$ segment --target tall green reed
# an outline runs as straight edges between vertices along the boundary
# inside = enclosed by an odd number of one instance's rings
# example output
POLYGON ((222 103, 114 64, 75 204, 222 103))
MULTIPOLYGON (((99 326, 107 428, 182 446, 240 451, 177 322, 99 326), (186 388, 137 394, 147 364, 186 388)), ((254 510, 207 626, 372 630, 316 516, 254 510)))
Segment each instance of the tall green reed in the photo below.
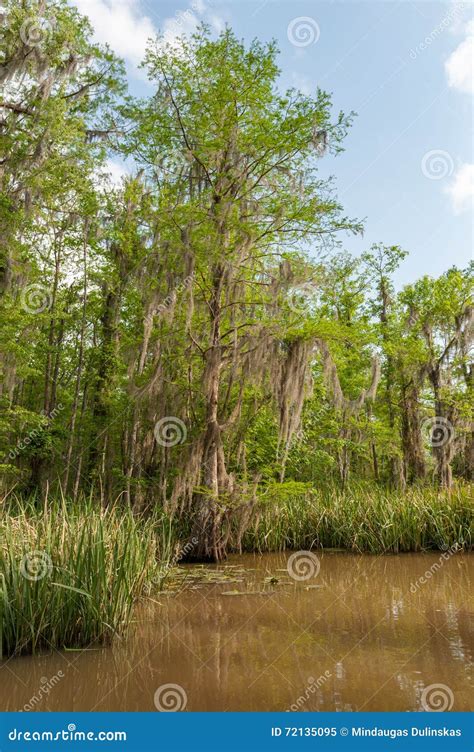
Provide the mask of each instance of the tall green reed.
POLYGON ((343 492, 333 487, 318 489, 304 487, 299 483, 282 496, 280 488, 269 488, 251 524, 242 538, 242 551, 269 551, 315 547, 336 548, 369 553, 393 553, 447 548, 457 545, 470 549, 473 539, 473 507, 471 489, 467 486, 457 486, 449 492, 424 487, 414 488, 401 493, 382 488, 354 485, 343 492))
POLYGON ((156 518, 137 519, 127 507, 115 505, 103 510, 90 500, 70 506, 62 499, 39 507, 33 500, 24 501, 17 498, 9 501, 7 509, 3 509, 0 516, 0 653, 4 656, 60 647, 82 647, 97 641, 108 641, 125 630, 130 621, 133 606, 137 599, 159 585, 163 576, 164 564, 171 556, 171 539, 161 535, 161 520, 156 518))

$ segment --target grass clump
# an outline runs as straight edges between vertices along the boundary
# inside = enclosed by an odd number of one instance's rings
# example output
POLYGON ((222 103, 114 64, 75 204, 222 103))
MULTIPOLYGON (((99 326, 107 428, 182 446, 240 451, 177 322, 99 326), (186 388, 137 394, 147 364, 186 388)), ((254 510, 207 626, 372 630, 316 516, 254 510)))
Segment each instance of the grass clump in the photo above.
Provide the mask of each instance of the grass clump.
POLYGON ((242 550, 263 552, 290 549, 307 549, 312 547, 337 548, 358 552, 377 553, 412 552, 433 549, 445 549, 457 545, 464 548, 471 548, 473 533, 473 507, 471 491, 468 486, 459 485, 448 492, 424 487, 412 488, 400 494, 389 489, 354 485, 343 492, 335 488, 312 489, 299 484, 288 484, 287 493, 273 494, 269 487, 265 500, 242 539, 242 550))
POLYGON ((158 541, 156 520, 138 520, 130 510, 115 506, 103 509, 89 501, 69 507, 62 501, 39 507, 33 502, 23 502, 16 499, 2 510, 0 518, 0 656, 35 652, 45 649, 68 647, 82 647, 98 641, 107 642, 127 628, 135 601, 160 582, 164 572, 163 559, 170 555, 158 541))
MULTIPOLYGON (((133 607, 138 598, 161 586, 173 567, 186 553, 179 543, 189 537, 189 530, 159 513, 143 518, 135 516, 129 508, 117 504, 104 509, 91 500, 66 505, 64 499, 41 505, 34 500, 24 501, 16 498, 3 505, 0 514, 0 657, 56 648, 79 648, 98 642, 108 642, 125 631, 131 619, 133 607)), ((395 553, 472 546, 473 506, 469 487, 460 485, 448 492, 421 487, 399 493, 379 487, 355 485, 343 491, 333 487, 317 489, 304 484, 290 482, 267 487, 255 504, 242 506, 239 513, 229 519, 228 551, 267 552, 289 549, 337 548, 364 553, 395 553)))

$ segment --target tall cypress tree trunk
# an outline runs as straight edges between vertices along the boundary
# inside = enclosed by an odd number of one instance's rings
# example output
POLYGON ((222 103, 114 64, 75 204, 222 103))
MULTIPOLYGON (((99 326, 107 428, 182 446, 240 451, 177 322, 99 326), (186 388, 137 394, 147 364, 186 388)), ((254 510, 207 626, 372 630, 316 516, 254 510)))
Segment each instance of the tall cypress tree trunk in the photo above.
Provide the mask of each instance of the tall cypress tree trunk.
MULTIPOLYGON (((464 450, 464 463, 463 474, 465 479, 472 482, 474 479, 474 423, 469 419, 469 427, 466 438, 466 442, 464 450)), ((474 364, 469 366, 465 366, 464 371, 464 376, 468 398, 468 402, 472 407, 474 392, 474 364)))
POLYGON ((441 424, 438 437, 436 428, 432 438, 433 452, 436 462, 436 476, 438 484, 443 488, 451 488, 452 484, 452 471, 451 464, 454 454, 453 438, 454 422, 454 412, 452 407, 448 405, 442 397, 440 368, 438 364, 429 368, 428 375, 433 391, 435 402, 435 415, 446 422, 444 426, 441 424))
POLYGON ((206 428, 204 433, 202 454, 203 462, 203 484, 206 492, 197 496, 197 507, 192 534, 198 541, 192 553, 193 558, 218 561, 225 557, 225 543, 221 526, 223 511, 219 506, 219 495, 228 490, 229 480, 227 473, 221 432, 218 417, 220 382, 223 363, 220 338, 221 316, 221 299, 224 277, 224 269, 219 263, 214 270, 213 294, 210 306, 211 344, 206 354, 205 376, 206 402, 206 428))
MULTIPOLYGON (((382 337, 386 352, 386 366, 385 370, 386 392, 386 400, 390 431, 393 437, 395 432, 394 393, 394 360, 390 352, 390 340, 388 328, 390 301, 389 288, 386 277, 382 275, 380 281, 381 310, 380 317, 382 337)), ((401 471, 400 464, 397 457, 391 456, 389 460, 389 472, 390 482, 393 486, 398 487, 404 484, 404 479, 401 478, 401 471)))
POLYGON ((64 480, 64 486, 65 492, 67 495, 69 480, 72 455, 74 445, 75 431, 79 405, 79 400, 84 358, 84 345, 86 326, 88 284, 87 251, 87 246, 89 227, 88 221, 86 221, 83 240, 83 296, 81 322, 79 340, 78 358, 72 408, 67 448, 66 453, 66 466, 64 480))
POLYGON ((112 290, 105 293, 104 309, 101 321, 102 325, 102 340, 100 349, 96 383, 92 411, 92 423, 95 433, 89 457, 89 476, 98 471, 103 497, 106 503, 110 500, 112 489, 111 473, 113 462, 113 451, 111 443, 108 439, 108 428, 111 418, 108 395, 110 387, 114 379, 114 372, 118 339, 117 331, 121 296, 119 291, 112 290))
POLYGON ((403 380, 401 389, 402 403, 402 444, 405 468, 405 475, 408 482, 412 483, 425 478, 426 470, 421 430, 421 424, 418 405, 418 389, 413 380, 408 383, 403 380))

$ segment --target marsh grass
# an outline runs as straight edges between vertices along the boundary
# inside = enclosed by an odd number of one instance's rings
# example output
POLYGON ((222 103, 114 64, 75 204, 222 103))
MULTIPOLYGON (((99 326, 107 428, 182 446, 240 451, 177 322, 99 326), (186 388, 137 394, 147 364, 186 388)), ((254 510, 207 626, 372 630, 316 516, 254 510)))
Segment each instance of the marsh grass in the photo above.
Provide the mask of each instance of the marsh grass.
POLYGON ((139 597, 159 586, 164 570, 163 561, 170 556, 167 539, 161 540, 159 521, 137 519, 127 508, 115 505, 103 510, 91 501, 69 506, 61 499, 45 506, 39 506, 33 501, 9 500, 8 509, 2 509, 0 520, 0 649, 3 656, 67 647, 82 647, 98 641, 107 642, 126 629, 131 619, 133 605, 139 597))
POLYGON ((412 552, 433 549, 444 549, 457 545, 470 549, 473 536, 473 511, 472 490, 467 486, 458 486, 447 492, 424 487, 410 489, 402 494, 387 489, 355 485, 343 492, 336 488, 302 489, 300 484, 294 484, 295 488, 282 496, 278 493, 273 498, 271 491, 242 540, 242 551, 274 551, 286 549, 308 549, 313 547, 336 548, 359 552, 376 553, 412 552))
MULTIPOLYGON (((139 598, 161 588, 166 579, 175 577, 177 564, 181 560, 182 544, 189 536, 189 522, 182 525, 159 512, 140 518, 123 505, 115 504, 103 510, 95 501, 83 499, 76 504, 66 503, 63 498, 46 503, 10 497, 0 510, 0 651, 3 657, 58 648, 81 648, 99 642, 106 643, 125 632, 132 619, 134 605, 139 598)), ((334 487, 316 489, 292 482, 267 487, 259 499, 243 535, 238 516, 230 521, 229 551, 268 552, 289 549, 334 548, 367 553, 396 553, 434 549, 445 550, 455 545, 470 548, 472 543, 473 507, 469 486, 457 486, 449 493, 427 488, 414 488, 402 494, 371 486, 355 485, 343 492, 334 487)))

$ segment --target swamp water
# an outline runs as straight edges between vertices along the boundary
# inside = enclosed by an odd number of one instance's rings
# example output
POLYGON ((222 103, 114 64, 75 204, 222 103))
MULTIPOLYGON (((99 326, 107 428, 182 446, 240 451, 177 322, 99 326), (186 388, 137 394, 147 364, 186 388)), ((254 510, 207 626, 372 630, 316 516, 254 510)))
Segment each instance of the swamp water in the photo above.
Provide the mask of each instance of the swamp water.
POLYGON ((159 706, 179 707, 191 711, 279 711, 289 709, 307 711, 394 711, 423 710, 428 702, 441 709, 464 711, 472 708, 473 609, 471 582, 474 569, 474 555, 459 553, 444 559, 440 553, 373 556, 331 552, 318 553, 319 573, 308 579, 296 580, 288 575, 287 564, 292 552, 277 554, 233 556, 222 566, 183 566, 169 590, 138 606, 129 636, 110 647, 80 651, 53 651, 46 656, 13 658, 0 664, 0 710, 77 711, 154 711, 159 706))

